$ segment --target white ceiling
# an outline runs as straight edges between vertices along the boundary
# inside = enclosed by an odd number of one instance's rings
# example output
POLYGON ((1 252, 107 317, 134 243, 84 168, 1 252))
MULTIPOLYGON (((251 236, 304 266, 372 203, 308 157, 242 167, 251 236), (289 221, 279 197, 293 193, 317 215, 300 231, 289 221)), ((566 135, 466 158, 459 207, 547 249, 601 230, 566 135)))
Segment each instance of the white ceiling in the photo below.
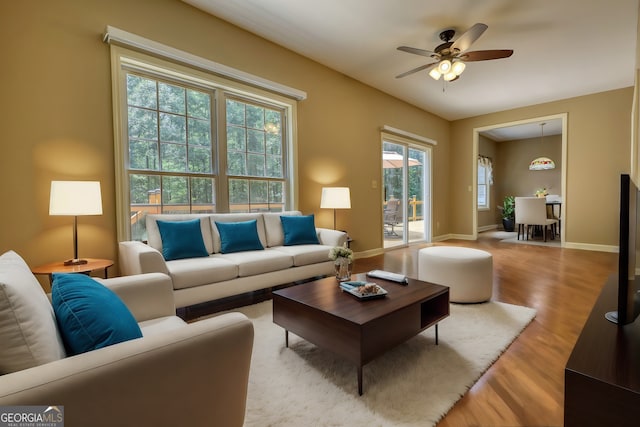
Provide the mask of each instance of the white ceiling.
POLYGON ((360 81, 449 120, 453 120, 540 103, 632 86, 634 81, 638 0, 400 0, 182 0, 190 4, 360 81), (476 22, 486 23, 488 28, 469 50, 514 49, 511 58, 470 63, 459 80, 449 83, 432 80, 425 70, 397 80, 396 75, 432 61, 427 58, 399 51, 397 47, 403 45, 432 50, 441 42, 437 36, 445 28, 457 29, 455 39, 476 22))
POLYGON ((479 132, 483 135, 495 141, 511 141, 532 138, 538 138, 544 136, 558 135, 562 134, 562 120, 558 118, 559 119, 546 119, 523 124, 506 126, 495 128, 487 131, 479 132), (544 122, 544 126, 540 125, 544 122))

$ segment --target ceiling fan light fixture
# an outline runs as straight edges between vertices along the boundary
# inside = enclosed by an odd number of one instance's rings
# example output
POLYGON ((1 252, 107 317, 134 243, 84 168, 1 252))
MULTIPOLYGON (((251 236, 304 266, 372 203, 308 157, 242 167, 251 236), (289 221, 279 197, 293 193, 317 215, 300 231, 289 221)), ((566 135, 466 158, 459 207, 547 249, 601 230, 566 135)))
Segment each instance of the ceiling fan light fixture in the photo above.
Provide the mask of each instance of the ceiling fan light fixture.
POLYGON ((439 80, 440 76, 441 78, 441 74, 436 66, 429 71, 429 75, 435 80, 439 80))
POLYGON ((441 60, 437 68, 439 73, 445 75, 451 71, 451 67, 452 67, 451 61, 447 60, 441 60))
POLYGON ((464 62, 460 61, 457 61, 453 63, 452 68, 452 72, 455 73, 456 76, 460 76, 465 69, 466 68, 466 64, 464 62))

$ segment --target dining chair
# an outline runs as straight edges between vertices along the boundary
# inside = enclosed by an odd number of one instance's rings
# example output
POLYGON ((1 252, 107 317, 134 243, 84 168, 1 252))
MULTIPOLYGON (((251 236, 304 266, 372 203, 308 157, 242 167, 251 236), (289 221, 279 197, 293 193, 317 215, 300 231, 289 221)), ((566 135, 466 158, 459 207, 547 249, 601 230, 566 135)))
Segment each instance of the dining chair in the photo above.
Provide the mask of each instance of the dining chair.
POLYGON ((517 238, 519 241, 521 231, 524 232, 523 239, 529 237, 529 231, 532 226, 538 226, 542 227, 544 241, 546 242, 547 238, 547 229, 550 228, 551 233, 551 238, 555 239, 555 227, 558 222, 556 218, 547 218, 546 199, 542 197, 515 197, 515 221, 518 226, 518 234, 517 238))

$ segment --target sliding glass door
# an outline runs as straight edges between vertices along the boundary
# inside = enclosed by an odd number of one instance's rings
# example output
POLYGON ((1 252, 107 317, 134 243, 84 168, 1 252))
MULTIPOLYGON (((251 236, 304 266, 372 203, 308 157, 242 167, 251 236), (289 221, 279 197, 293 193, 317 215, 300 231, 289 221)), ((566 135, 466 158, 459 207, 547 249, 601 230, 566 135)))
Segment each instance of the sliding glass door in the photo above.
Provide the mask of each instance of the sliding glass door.
POLYGON ((428 148, 420 147, 398 141, 384 139, 382 156, 383 180, 383 232, 384 248, 405 245, 412 242, 430 241, 431 208, 428 181, 430 165, 430 152, 428 148))

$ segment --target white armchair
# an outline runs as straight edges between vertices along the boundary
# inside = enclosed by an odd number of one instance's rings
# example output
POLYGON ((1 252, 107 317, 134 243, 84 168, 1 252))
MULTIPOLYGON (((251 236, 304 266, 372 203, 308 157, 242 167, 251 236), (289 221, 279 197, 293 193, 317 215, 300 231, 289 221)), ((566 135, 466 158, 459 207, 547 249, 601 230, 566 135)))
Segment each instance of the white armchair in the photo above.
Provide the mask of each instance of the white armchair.
MULTIPOLYGON (((231 313, 187 324, 175 315, 172 283, 169 277, 158 273, 101 280, 103 284, 114 291, 124 302, 139 323, 143 337, 10 373, 0 376, 0 405, 63 405, 65 420, 69 426, 175 426, 179 425, 200 426, 242 426, 244 421, 249 371, 253 342, 253 326, 249 319, 239 313, 231 313)), ((0 285, 5 286, 10 277, 3 273, 4 264, 0 261, 0 285)), ((6 308, 6 304, 0 300, 0 309, 6 308)))

